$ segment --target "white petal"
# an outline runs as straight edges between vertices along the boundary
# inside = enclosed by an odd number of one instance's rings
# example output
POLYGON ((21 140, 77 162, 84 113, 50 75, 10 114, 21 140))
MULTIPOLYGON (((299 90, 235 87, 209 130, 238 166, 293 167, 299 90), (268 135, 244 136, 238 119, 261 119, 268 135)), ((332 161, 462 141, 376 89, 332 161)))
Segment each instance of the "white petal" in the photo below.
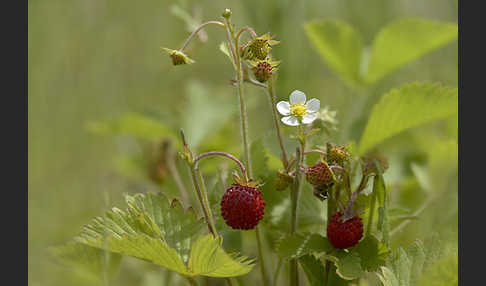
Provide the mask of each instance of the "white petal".
POLYGON ((304 124, 308 124, 313 122, 317 117, 317 113, 307 113, 307 114, 303 116, 302 123, 304 124))
POLYGON ((320 101, 318 99, 312 98, 314 99, 309 100, 306 104, 307 111, 310 113, 313 113, 318 111, 320 107, 320 101))
POLYGON ((304 104, 306 100, 306 97, 304 93, 298 90, 294 90, 290 95, 290 104, 294 104, 299 103, 304 104))
POLYGON ((288 116, 281 118, 281 121, 285 124, 291 126, 298 126, 299 124, 298 119, 296 117, 292 116, 288 116))
POLYGON ((289 107, 290 108, 289 102, 285 101, 279 101, 276 106, 279 113, 285 116, 290 115, 289 107))

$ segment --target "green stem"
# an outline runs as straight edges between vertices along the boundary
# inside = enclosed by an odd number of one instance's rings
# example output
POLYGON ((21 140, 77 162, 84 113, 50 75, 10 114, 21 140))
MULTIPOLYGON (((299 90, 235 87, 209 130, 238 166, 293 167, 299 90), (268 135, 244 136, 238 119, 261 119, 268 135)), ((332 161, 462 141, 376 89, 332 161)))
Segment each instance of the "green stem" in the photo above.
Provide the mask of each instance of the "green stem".
MULTIPOLYGON (((246 168, 248 177, 252 179, 252 168, 250 158, 248 135, 248 123, 246 105, 244 100, 243 83, 243 76, 241 59, 239 51, 238 38, 235 34, 230 22, 230 19, 223 19, 226 29, 227 38, 232 51, 233 56, 235 60, 237 81, 236 82, 240 108, 240 114, 241 130, 246 168)), ((258 243, 258 258, 264 286, 268 286, 267 277, 265 269, 265 265, 261 243, 258 243)), ((260 241, 258 226, 255 226, 255 233, 257 241, 260 241)))
MULTIPOLYGON (((334 197, 335 196, 333 196, 335 192, 333 192, 335 187, 334 186, 331 190, 330 194, 327 201, 327 221, 328 223, 330 219, 334 213, 336 208, 334 197)), ((333 262, 332 264, 329 260, 326 260, 325 269, 326 276, 324 285, 327 286, 329 281, 329 274, 333 266, 333 262)))
POLYGON ((216 238, 217 234, 218 236, 214 221, 212 213, 207 195, 207 192, 203 177, 199 169, 200 168, 194 168, 195 173, 198 175, 201 187, 202 188, 200 188, 203 201, 203 203, 207 211, 208 217, 208 222, 213 234, 216 238))
POLYGON ((282 258, 279 258, 277 268, 274 274, 273 281, 273 286, 277 286, 278 284, 278 279, 283 260, 282 258))
POLYGON ((370 211, 368 219, 368 223, 366 231, 366 236, 369 236, 371 233, 372 228, 372 224, 374 217, 375 210, 376 204, 376 192, 372 192, 371 203, 370 207, 370 211))
POLYGON ((197 173, 195 168, 191 165, 190 167, 189 165, 192 181, 193 179, 193 183, 199 202, 200 202, 203 213, 208 224, 208 228, 212 235, 216 237, 217 235, 215 227, 214 229, 214 224, 212 220, 212 216, 210 208, 205 203, 204 195, 198 180, 198 173, 197 173))
MULTIPOLYGON (((259 228, 257 225, 255 228, 255 233, 257 241, 258 253, 258 255, 259 259, 263 259, 263 247, 260 234, 259 228)), ((263 260, 260 260, 260 267, 261 273, 263 280, 264 285, 269 285, 268 279, 266 273, 265 263, 263 263, 263 260)))
POLYGON ((276 106, 276 95, 274 91, 274 80, 273 75, 268 82, 268 89, 267 87, 269 98, 270 98, 272 114, 277 132, 277 134, 279 141, 280 146, 282 153, 282 160, 284 168, 287 169, 288 163, 288 159, 286 150, 283 142, 283 138, 281 132, 279 116, 278 117, 276 106))
MULTIPOLYGON (((300 194, 301 178, 301 172, 300 168, 303 161, 303 149, 296 148, 296 158, 298 158, 296 161, 295 178, 294 183, 291 190, 291 214, 290 229, 289 234, 292 235, 297 232, 298 220, 298 203, 300 194)), ((290 285, 294 286, 298 286, 299 284, 298 268, 297 259, 291 259, 289 262, 289 267, 290 285)), ((305 143, 301 141, 301 148, 305 147, 305 143)), ((301 131, 300 124, 299 126, 299 132, 301 131)))

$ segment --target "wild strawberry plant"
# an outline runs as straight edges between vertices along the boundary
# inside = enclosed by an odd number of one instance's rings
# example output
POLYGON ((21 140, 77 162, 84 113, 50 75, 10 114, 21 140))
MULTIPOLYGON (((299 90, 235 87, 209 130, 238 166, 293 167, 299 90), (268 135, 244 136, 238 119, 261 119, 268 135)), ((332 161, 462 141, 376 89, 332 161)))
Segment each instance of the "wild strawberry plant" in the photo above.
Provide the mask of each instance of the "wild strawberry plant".
MULTIPOLYGON (((428 271, 436 275, 443 267, 433 266, 435 261, 449 265, 458 262, 449 256, 439 260, 437 237, 425 242, 419 240, 405 248, 392 246, 394 235, 419 215, 421 210, 395 224, 396 209, 391 208, 386 175, 392 164, 379 149, 381 142, 405 130, 434 121, 457 116, 457 90, 433 83, 412 83, 386 93, 372 109, 359 141, 338 143, 336 112, 321 106, 320 95, 307 95, 298 89, 289 93, 288 100, 277 101, 276 86, 280 61, 272 56, 272 51, 288 39, 278 41, 269 33, 259 34, 251 27, 238 28, 232 24, 232 12, 227 8, 219 20, 209 21, 197 26, 179 50, 164 48, 174 66, 195 64, 185 51, 192 39, 209 26, 218 26, 226 39, 219 49, 228 56, 234 69, 232 84, 236 89, 241 137, 241 157, 221 149, 196 154, 194 146, 201 140, 201 132, 189 132, 197 138, 187 138, 184 130, 176 131, 153 119, 135 114, 128 114, 115 121, 89 125, 91 129, 99 132, 129 135, 146 142, 144 157, 149 159, 131 166, 161 186, 170 177, 178 194, 164 189, 164 193, 145 192, 125 196, 127 209, 113 208, 102 216, 93 219, 71 243, 50 250, 64 262, 92 274, 107 285, 124 255, 144 260, 181 275, 192 285, 199 285, 202 276, 225 279, 229 285, 251 284, 248 275, 258 263, 258 285, 304 284, 318 285, 418 285, 432 278, 420 274, 428 271), (269 99, 268 111, 273 122, 272 138, 279 147, 279 158, 268 152, 261 138, 250 142, 245 85, 252 85, 261 89, 269 99), (217 170, 215 176, 204 175, 199 163, 219 156, 235 167, 231 175, 227 164, 217 170), (234 251, 245 252, 241 246, 243 238, 255 240, 258 257, 250 258, 234 251), (187 166, 188 175, 180 174, 181 162, 187 166), (191 183, 193 192, 184 186, 191 183), (241 231, 252 234, 242 236, 241 231), (279 263, 271 261, 276 256, 279 263)), ((325 62, 353 88, 364 91, 386 75, 403 65, 453 40, 457 35, 457 27, 452 24, 415 19, 407 19, 394 22, 378 33, 371 47, 365 47, 358 33, 345 22, 327 20, 308 23, 305 27, 306 33, 325 62)), ((207 116, 220 116, 228 106, 215 102, 211 110, 220 115, 208 114, 201 105, 190 114, 202 121, 207 116)))

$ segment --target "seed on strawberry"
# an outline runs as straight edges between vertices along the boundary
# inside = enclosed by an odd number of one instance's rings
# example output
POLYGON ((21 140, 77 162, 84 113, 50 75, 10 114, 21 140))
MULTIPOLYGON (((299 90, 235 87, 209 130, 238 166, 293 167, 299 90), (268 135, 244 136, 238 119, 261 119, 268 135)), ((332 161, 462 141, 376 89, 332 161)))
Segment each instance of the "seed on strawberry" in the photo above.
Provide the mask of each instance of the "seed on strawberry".
POLYGON ((334 181, 334 175, 329 167, 325 162, 320 161, 315 165, 306 169, 305 173, 307 181, 311 184, 318 187, 322 187, 334 181))
POLYGON ((336 248, 343 249, 348 248, 355 245, 359 242, 363 235, 363 224, 361 218, 358 216, 354 216, 354 217, 343 222, 342 220, 342 213, 336 212, 332 217, 328 223, 327 228, 327 237, 331 244, 336 248))
POLYGON ((253 229, 263 217, 265 203, 262 198, 261 191, 251 186, 245 186, 238 184, 234 184, 227 189, 221 200, 221 212, 226 224, 234 229, 241 229, 246 230, 253 229))

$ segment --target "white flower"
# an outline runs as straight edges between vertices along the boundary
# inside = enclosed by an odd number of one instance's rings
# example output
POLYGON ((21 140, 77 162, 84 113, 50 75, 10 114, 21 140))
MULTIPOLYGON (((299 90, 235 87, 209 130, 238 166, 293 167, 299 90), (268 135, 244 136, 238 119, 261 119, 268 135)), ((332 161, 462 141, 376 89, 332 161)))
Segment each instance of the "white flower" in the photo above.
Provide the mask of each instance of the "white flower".
POLYGON ((276 106, 279 113, 285 116, 281 120, 284 124, 292 126, 297 126, 301 123, 306 124, 312 123, 317 117, 317 112, 320 107, 320 101, 314 98, 306 102, 306 97, 304 93, 298 90, 294 90, 290 95, 290 102, 284 101, 278 102, 276 106))

